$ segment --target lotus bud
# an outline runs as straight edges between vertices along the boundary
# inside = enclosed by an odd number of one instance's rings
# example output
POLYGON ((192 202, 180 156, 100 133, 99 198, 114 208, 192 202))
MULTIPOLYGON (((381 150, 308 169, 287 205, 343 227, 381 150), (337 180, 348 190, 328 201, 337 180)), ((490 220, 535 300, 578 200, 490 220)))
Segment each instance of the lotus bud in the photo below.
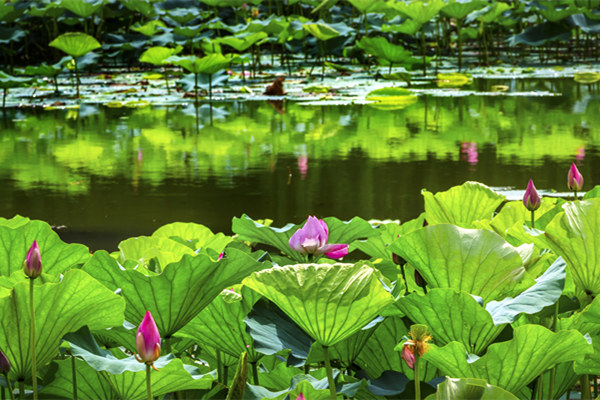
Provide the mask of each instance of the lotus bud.
POLYGON ((405 343, 403 346, 401 354, 402 359, 404 360, 409 368, 414 369, 414 365, 415 361, 414 352, 412 344, 405 343))
POLYGON ((415 282, 419 287, 424 288, 426 287, 427 283, 422 276, 416 269, 414 272, 414 276, 415 282))
POLYGON ((400 256, 395 253, 393 253, 392 256, 393 262, 397 265, 402 265, 406 264, 406 260, 400 256))
POLYGON ((136 359, 140 362, 151 364, 159 358, 161 350, 161 341, 160 334, 150 311, 147 311, 141 323, 138 328, 136 338, 136 346, 137 352, 136 359))
POLYGON ((11 366, 10 362, 5 354, 1 351, 0 352, 0 373, 4 374, 8 374, 10 372, 11 366))
POLYGON ((40 250, 36 240, 34 240, 28 252, 23 264, 24 272, 30 279, 34 279, 41 275, 42 270, 42 266, 40 250))
POLYGON ((523 197, 523 203, 526 208, 530 211, 534 211, 538 209, 541 204, 541 200, 539 196, 532 180, 530 179, 523 197))
POLYGON ((305 400, 305 395, 304 397, 303 393, 299 393, 299 394, 296 399, 297 400, 305 400))
POLYGON ((577 191, 581 191, 584 182, 583 177, 578 170, 575 164, 576 163, 572 163, 568 173, 568 186, 570 190, 577 191))

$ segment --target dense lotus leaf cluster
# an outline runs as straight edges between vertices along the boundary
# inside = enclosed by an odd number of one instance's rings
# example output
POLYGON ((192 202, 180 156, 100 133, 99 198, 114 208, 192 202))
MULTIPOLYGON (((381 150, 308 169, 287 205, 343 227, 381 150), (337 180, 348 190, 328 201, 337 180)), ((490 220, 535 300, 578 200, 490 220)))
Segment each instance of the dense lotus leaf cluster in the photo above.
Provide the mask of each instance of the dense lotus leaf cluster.
POLYGON ((418 347, 422 394, 434 398, 456 398, 467 392, 477 392, 480 398, 559 398, 579 380, 586 383, 589 375, 600 375, 600 299, 600 274, 596 269, 600 221, 600 187, 589 191, 581 201, 543 197, 532 228, 530 213, 521 201, 509 201, 481 183, 469 182, 438 194, 423 191, 425 210, 419 218, 401 223, 394 221, 369 222, 358 217, 346 222, 329 216, 316 223, 327 226, 327 242, 348 244, 350 253, 339 262, 321 254, 308 263, 308 255, 289 246, 295 233, 309 234, 304 221, 277 228, 244 215, 232 221, 233 238, 195 223, 174 223, 161 227, 150 236, 125 239, 116 252, 96 251, 92 255, 84 245, 64 243, 47 223, 18 216, 0 220, 0 252, 4 261, 0 267, 0 346, 3 370, 15 393, 30 388, 32 371, 30 342, 29 283, 22 266, 35 239, 44 268, 35 283, 37 379, 41 397, 78 398, 145 398, 145 365, 135 360, 145 356, 157 370, 150 375, 154 397, 176 392, 182 398, 231 398, 262 399, 348 397, 382 399, 389 397, 413 398, 414 361, 407 363, 406 348, 418 347), (150 312, 160 336, 160 357, 140 354, 136 329, 150 312), (427 334, 422 350, 416 337, 407 338, 412 324, 427 334), (415 282, 415 270, 424 282, 415 282))

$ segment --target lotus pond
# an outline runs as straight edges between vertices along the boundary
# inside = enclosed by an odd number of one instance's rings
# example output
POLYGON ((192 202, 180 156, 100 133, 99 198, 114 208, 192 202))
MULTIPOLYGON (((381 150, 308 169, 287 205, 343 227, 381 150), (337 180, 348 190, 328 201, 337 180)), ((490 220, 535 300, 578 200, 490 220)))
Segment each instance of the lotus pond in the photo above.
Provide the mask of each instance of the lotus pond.
POLYGON ((3 91, 0 135, 0 399, 244 399, 248 400, 391 399, 590 399, 599 397, 600 351, 600 190, 597 166, 600 161, 600 76, 597 63, 600 1, 368 0, 59 0, 0 1, 0 87, 3 91))

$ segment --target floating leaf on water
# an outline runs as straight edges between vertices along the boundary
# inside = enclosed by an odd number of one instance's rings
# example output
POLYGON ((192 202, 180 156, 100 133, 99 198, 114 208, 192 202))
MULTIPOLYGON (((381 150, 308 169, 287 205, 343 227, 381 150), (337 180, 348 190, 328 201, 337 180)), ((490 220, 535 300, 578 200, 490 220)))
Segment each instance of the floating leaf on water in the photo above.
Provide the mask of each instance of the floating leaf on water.
POLYGON ((442 88, 449 87, 458 87, 463 86, 472 82, 472 77, 468 75, 460 73, 438 73, 436 82, 438 87, 442 88))
POLYGON ((111 101, 105 104, 105 105, 110 108, 119 108, 123 107, 123 103, 119 101, 111 101))
POLYGON ((413 94, 413 92, 404 88, 396 87, 388 87, 374 90, 368 93, 365 98, 366 100, 378 102, 370 105, 377 108, 390 110, 401 109, 413 104, 417 101, 417 96, 413 94))
POLYGON ((600 73, 598 73, 594 71, 582 71, 574 74, 574 81, 579 83, 590 84, 600 81, 600 73))
POLYGON ((327 93, 332 89, 328 86, 315 85, 311 85, 311 86, 304 87, 302 90, 303 92, 314 93, 327 93))
POLYGON ((504 92, 508 90, 509 88, 509 86, 505 85, 494 85, 491 87, 491 91, 494 92, 504 92))
POLYGON ((137 101, 130 101, 124 104, 126 106, 124 107, 133 108, 139 108, 148 106, 150 104, 148 101, 144 100, 139 100, 137 101))

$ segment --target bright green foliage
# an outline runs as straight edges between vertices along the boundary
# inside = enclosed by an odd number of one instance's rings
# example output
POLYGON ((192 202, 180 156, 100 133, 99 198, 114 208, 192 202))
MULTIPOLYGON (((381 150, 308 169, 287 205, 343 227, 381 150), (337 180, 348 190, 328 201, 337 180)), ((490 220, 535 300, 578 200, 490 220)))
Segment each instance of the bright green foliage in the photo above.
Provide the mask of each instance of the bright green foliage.
POLYGON ((164 268, 169 264, 179 261, 185 255, 195 255, 194 251, 187 245, 165 237, 154 237, 140 236, 142 237, 130 238, 119 243, 119 261, 123 263, 130 260, 145 266, 149 266, 152 259, 157 259, 159 266, 159 270, 164 268))
POLYGON ((400 13, 413 20, 420 25, 422 25, 428 22, 437 15, 439 11, 445 7, 446 3, 442 0, 420 0, 407 3, 400 2, 396 2, 389 4, 400 13))
POLYGON ((488 384, 485 380, 473 378, 459 378, 457 379, 448 377, 445 381, 439 384, 436 394, 428 396, 425 400, 454 400, 459 399, 482 400, 518 400, 516 396, 499 387, 488 384))
POLYGON ((482 297, 484 302, 499 299, 509 294, 516 289, 521 281, 526 285, 533 285, 533 280, 525 276, 523 262, 517 250, 498 235, 490 231, 465 229, 452 225, 431 225, 399 238, 390 245, 390 249, 402 257, 420 273, 430 288, 452 288, 482 297))
POLYGON ((62 7, 67 9, 77 15, 83 18, 88 18, 103 6, 104 2, 103 0, 100 0, 93 3, 83 0, 61 0, 59 4, 62 7))
POLYGON ((243 284, 248 286, 273 302, 313 338, 324 346, 331 346, 355 333, 369 322, 387 305, 393 302, 393 298, 383 287, 377 278, 373 269, 365 265, 341 264, 299 264, 283 267, 276 267, 256 273, 244 280, 243 284))
POLYGON ((219 295, 193 319, 178 332, 175 336, 190 338, 202 346, 207 345, 227 353, 234 357, 238 357, 243 352, 247 352, 247 356, 250 362, 256 362, 262 355, 252 348, 253 339, 246 331, 244 320, 254 304, 260 297, 256 292, 244 287, 241 294, 226 289, 219 295))
POLYGON ((230 36, 224 37, 217 39, 218 43, 232 47, 239 52, 243 52, 256 43, 265 38, 268 37, 267 33, 260 31, 261 32, 250 33, 252 34, 230 36))
POLYGON ((454 341, 462 342, 470 353, 481 354, 485 349, 500 333, 505 328, 504 324, 495 325, 491 315, 470 294, 449 289, 431 289, 425 296, 414 293, 399 299, 396 304, 399 309, 413 321, 427 326, 438 345, 444 345, 454 341))
POLYGON ((467 182, 462 185, 453 187, 446 191, 433 194, 425 189, 422 193, 425 203, 426 220, 431 225, 446 223, 451 223, 461 227, 467 228, 472 227, 476 221, 486 219, 491 220, 494 212, 504 200, 505 196, 498 194, 483 184, 476 182, 467 182))
POLYGON ((392 44, 384 37, 376 37, 372 38, 364 37, 356 43, 358 47, 379 59, 383 59, 391 63, 401 63, 412 57, 412 52, 399 45, 392 44))
POLYGON ((168 238, 185 244, 193 250, 204 249, 212 249, 215 253, 220 253, 224 250, 225 246, 231 242, 232 238, 221 233, 214 234, 210 229, 200 224, 176 222, 170 224, 164 225, 157 229, 151 236, 156 237, 168 238))
POLYGON ((132 30, 141 33, 146 36, 152 36, 162 31, 160 28, 165 28, 166 26, 162 21, 158 20, 151 20, 142 25, 138 23, 130 28, 132 30))
POLYGON ((480 9, 485 6, 485 2, 481 0, 460 1, 454 0, 450 0, 446 6, 441 9, 441 13, 446 15, 452 18, 458 19, 462 19, 472 12, 476 10, 480 9))
POLYGON ((433 345, 423 358, 437 367, 443 374, 469 378, 481 378, 493 385, 498 386, 515 394, 540 374, 558 363, 577 360, 593 352, 592 345, 588 343, 581 333, 573 330, 564 330, 554 333, 542 326, 529 324, 514 328, 514 339, 504 342, 490 345, 485 355, 473 362, 467 362, 467 352, 463 344, 457 342, 453 342, 441 348, 433 345))
POLYGON ((248 356, 246 352, 243 352, 239 360, 237 369, 232 383, 230 387, 227 395, 226 400, 231 400, 240 399, 244 398, 244 393, 248 376, 248 356))
POLYGON ((20 77, 13 76, 6 73, 0 70, 0 89, 8 89, 18 87, 26 86, 30 84, 33 80, 32 78, 20 77))
POLYGON ((84 267, 86 271, 112 290, 121 289, 121 294, 127 304, 125 312, 126 319, 135 325, 140 323, 146 311, 150 309, 162 338, 168 338, 193 319, 198 313, 212 302, 222 290, 240 282, 244 278, 253 272, 261 269, 262 265, 240 250, 228 250, 226 257, 218 262, 203 254, 192 256, 186 255, 179 262, 168 264, 160 275, 148 276, 136 270, 124 270, 104 251, 97 252, 84 267))
POLYGON ((318 22, 316 23, 307 23, 303 24, 302 28, 319 40, 323 41, 331 39, 340 35, 340 33, 329 25, 322 22, 318 22))
POLYGON ((227 67, 231 62, 231 58, 218 53, 214 53, 201 58, 194 56, 186 56, 182 57, 178 56, 172 56, 166 59, 167 63, 180 66, 192 73, 196 74, 200 73, 213 74, 227 67))
MULTIPOLYGON (((79 244, 65 244, 45 221, 33 220, 12 229, 6 226, 0 226, 0 257, 3 261, 0 266, 0 275, 9 276, 17 271, 21 271, 23 267, 23 262, 33 241, 37 240, 42 258, 43 268, 43 273, 57 275, 86 262, 89 258, 89 251, 86 246, 79 244)), ((12 219, 5 222, 11 224, 12 219)))
POLYGON ((101 47, 100 43, 93 37, 83 33, 77 32, 69 32, 61 35, 49 43, 49 46, 56 48, 75 58, 80 57, 96 49, 101 47))
POLYGON ((546 228, 546 235, 550 243, 551 249, 564 258, 567 263, 569 272, 576 286, 589 294, 596 295, 600 294, 600 255, 600 199, 592 199, 584 201, 570 202, 563 205, 564 212, 557 215, 546 228))
MULTIPOLYGON (((92 329, 102 329, 121 325, 123 321, 124 301, 86 273, 80 270, 68 271, 60 283, 47 283, 35 286, 34 297, 36 316, 36 351, 38 368, 49 363, 56 355, 59 342, 66 333, 73 332, 86 325, 92 329)), ((20 282, 15 285, 10 295, 0 298, 0 315, 2 315, 0 330, 0 347, 12 362, 10 377, 16 379, 29 379, 31 375, 30 332, 29 293, 29 282, 20 282)))

